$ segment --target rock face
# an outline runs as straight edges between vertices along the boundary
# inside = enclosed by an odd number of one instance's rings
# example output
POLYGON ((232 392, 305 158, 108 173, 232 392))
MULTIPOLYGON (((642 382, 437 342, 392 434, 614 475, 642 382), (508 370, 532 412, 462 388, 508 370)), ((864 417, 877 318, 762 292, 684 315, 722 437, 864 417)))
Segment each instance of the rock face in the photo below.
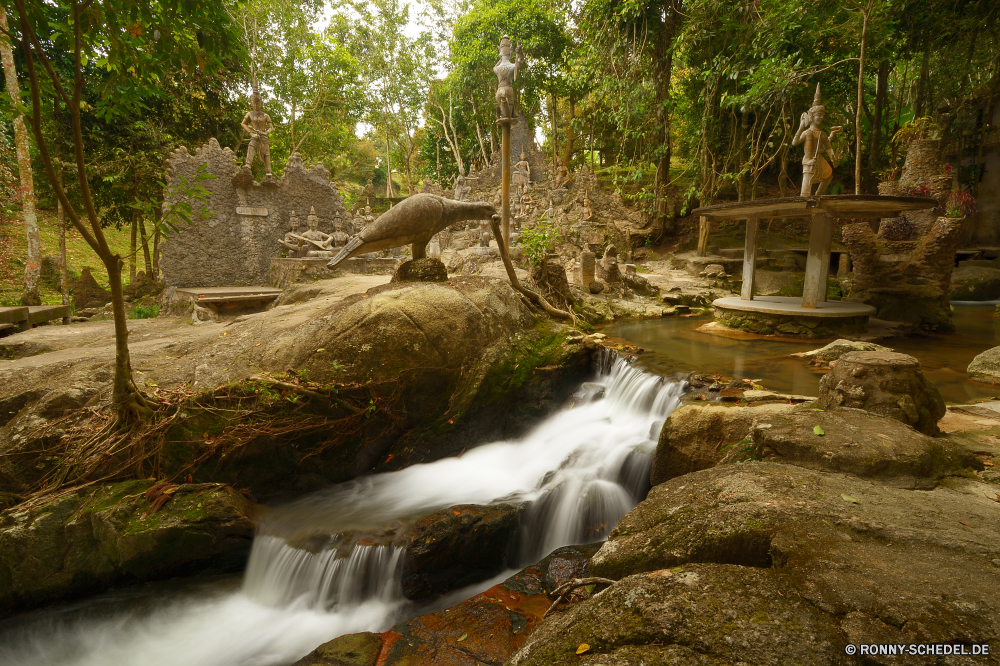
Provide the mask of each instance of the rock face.
POLYGON ((79 278, 70 284, 73 297, 73 305, 76 310, 91 308, 102 308, 111 301, 111 294, 109 290, 101 287, 96 281, 89 267, 83 267, 79 278))
POLYGON ((749 440, 753 424, 759 420, 792 409, 791 404, 763 405, 751 408, 741 407, 731 404, 711 402, 696 402, 684 405, 672 412, 663 425, 651 472, 651 484, 656 485, 675 477, 716 466, 733 448, 741 450, 750 446, 749 440), (740 447, 740 442, 745 440, 745 444, 740 447))
POLYGON ((905 423, 926 434, 934 435, 939 432, 937 423, 945 414, 945 405, 937 389, 924 376, 916 359, 906 355, 890 352, 865 352, 849 352, 842 356, 830 372, 821 379, 818 406, 823 409, 842 407, 857 408, 905 423))
POLYGON ((995 347, 978 354, 972 361, 967 368, 967 373, 972 380, 993 384, 1000 384, 1000 347, 995 347))
POLYGON ((953 271, 951 279, 951 287, 949 295, 950 300, 969 301, 984 301, 1000 299, 1000 269, 991 267, 973 266, 961 266, 953 271))
MULTIPOLYGON (((699 471, 654 487, 647 499, 622 520, 590 564, 594 574, 618 579, 617 584, 543 623, 508 663, 512 666, 575 664, 858 664, 844 653, 847 644, 951 642, 984 643, 1000 631, 1000 600, 993 591, 1000 582, 1000 569, 993 562, 1000 552, 1000 535, 995 531, 997 505, 983 495, 996 486, 957 476, 930 492, 893 488, 876 480, 770 462, 751 462, 699 471)), ((862 663, 928 664, 927 657, 872 658, 862 663)))
POLYGON ((201 165, 207 164, 206 171, 217 177, 200 183, 210 192, 207 202, 189 201, 196 213, 205 209, 214 213, 205 220, 195 216, 193 226, 183 225, 180 230, 161 243, 162 255, 160 262, 165 284, 172 286, 199 287, 227 285, 267 285, 270 275, 270 259, 279 255, 282 249, 278 242, 289 229, 290 214, 294 210, 304 229, 309 210, 314 207, 319 220, 318 230, 333 234, 335 219, 348 220, 341 198, 330 180, 330 174, 320 163, 308 169, 297 152, 290 156, 280 181, 266 178, 260 183, 245 182, 236 163, 236 155, 213 138, 193 155, 183 146, 168 156, 168 187, 164 194, 167 205, 181 202, 182 198, 170 189, 180 186, 179 176, 193 180, 201 165))
POLYGON ((143 495, 154 482, 132 481, 92 486, 24 511, 18 507, 0 514, 0 615, 50 601, 88 594, 116 585, 201 573, 221 573, 241 570, 245 565, 255 527, 248 515, 249 504, 232 488, 216 484, 176 486, 168 502, 156 512, 143 495))
POLYGON ((849 248, 854 269, 849 300, 862 302, 876 307, 876 318, 911 323, 917 328, 927 330, 952 330, 949 296, 951 290, 954 253, 962 238, 962 220, 940 217, 935 220, 925 236, 918 241, 891 241, 876 236, 867 222, 844 224, 842 233, 843 243, 849 248))
POLYGON ((391 283, 408 282, 446 282, 448 277, 447 269, 439 259, 433 258, 421 259, 406 261, 399 266, 391 278, 391 283))
POLYGON ((296 662, 293 666, 375 666, 382 650, 383 640, 380 635, 369 632, 365 632, 341 636, 322 645, 305 657, 296 662))

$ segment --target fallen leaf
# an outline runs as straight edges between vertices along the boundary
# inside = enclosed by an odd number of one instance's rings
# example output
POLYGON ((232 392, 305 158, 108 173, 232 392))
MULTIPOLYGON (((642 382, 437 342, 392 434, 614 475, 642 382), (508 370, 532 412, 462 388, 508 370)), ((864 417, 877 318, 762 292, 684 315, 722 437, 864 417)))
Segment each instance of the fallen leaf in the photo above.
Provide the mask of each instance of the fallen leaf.
POLYGON ((456 640, 459 642, 463 641, 467 638, 467 634, 468 633, 464 634, 456 640))
POLYGON ((957 521, 961 524, 967 526, 969 526, 969 524, 963 521, 957 521))
POLYGON ((988 461, 984 461, 982 465, 992 467, 996 465, 992 462, 988 461))
POLYGON ((581 643, 583 644, 580 644, 576 651, 576 654, 582 654, 590 650, 590 646, 585 643, 581 643))
POLYGON ((449 419, 448 422, 449 425, 453 425, 454 422, 453 419, 449 419))
POLYGON ((842 493, 841 497, 846 501, 852 503, 859 503, 859 500, 856 499, 848 495, 842 493))
POLYGON ((815 425, 813 429, 814 434, 818 435, 819 436, 825 436, 825 432, 819 425, 815 425))
POLYGON ((390 454, 386 459, 384 462, 387 463, 393 459, 394 458, 394 454, 390 454))
POLYGON ((261 346, 261 343, 258 343, 254 346, 257 347, 261 346))
POLYGON ((320 352, 326 351, 325 350, 325 348, 320 348, 315 351, 320 352))

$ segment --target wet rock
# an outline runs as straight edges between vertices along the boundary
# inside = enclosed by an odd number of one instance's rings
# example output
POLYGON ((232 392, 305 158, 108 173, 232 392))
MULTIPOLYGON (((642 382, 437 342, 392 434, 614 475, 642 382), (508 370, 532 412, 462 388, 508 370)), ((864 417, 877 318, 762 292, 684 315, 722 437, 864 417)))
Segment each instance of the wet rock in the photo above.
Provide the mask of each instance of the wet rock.
POLYGON ((702 277, 716 278, 718 279, 726 277, 725 267, 720 264, 707 264, 699 275, 702 277))
POLYGON ((5 340, 0 343, 0 359, 9 360, 19 359, 44 353, 55 351, 57 348, 47 344, 38 342, 17 340, 11 341, 5 340))
POLYGON ((757 421, 792 408, 790 404, 767 405, 751 408, 712 402, 701 402, 683 405, 670 414, 662 427, 650 475, 651 484, 656 485, 681 475, 715 466, 734 448, 741 450, 750 446, 749 438, 753 424, 757 421))
POLYGON ((755 420, 747 447, 730 449, 721 462, 728 463, 755 460, 782 462, 814 469, 847 473, 866 478, 878 478, 891 485, 906 488, 932 489, 948 474, 962 473, 962 469, 981 469, 982 465, 965 449, 947 440, 929 437, 891 419, 882 418, 861 410, 845 409, 818 411, 805 407, 755 420))
POLYGON ((375 666, 382 650, 383 640, 380 635, 369 632, 364 632, 341 636, 322 645, 305 657, 296 662, 291 666, 375 666))
MULTIPOLYGON (((382 666, 433 664, 437 666, 475 666, 505 663, 526 641, 553 602, 546 594, 572 578, 589 576, 588 560, 597 550, 596 545, 561 547, 537 564, 528 567, 498 584, 464 602, 445 610, 420 616, 399 624, 383 634, 383 647, 378 663, 382 666)), ((560 612, 592 595, 582 587, 569 603, 560 607, 560 612)))
POLYGON ((777 402, 795 403, 810 402, 816 400, 816 396, 808 396, 788 394, 764 390, 747 390, 743 392, 743 400, 751 404, 761 402, 777 402))
POLYGON ((967 373, 970 379, 984 383, 995 384, 1000 384, 1000 346, 986 350, 975 357, 967 368, 967 373))
POLYGON ((869 342, 855 341, 844 339, 838 339, 818 349, 791 354, 792 357, 808 359, 818 359, 827 363, 838 359, 845 354, 854 351, 869 351, 892 352, 892 349, 869 342))
MULTIPOLYGON (((994 529, 997 506, 982 495, 991 485, 966 478, 953 478, 930 493, 893 488, 873 480, 773 463, 747 463, 699 471, 654 487, 646 500, 623 519, 591 563, 592 573, 620 580, 607 590, 542 623, 509 665, 681 663, 686 664, 812 664, 855 663, 843 657, 846 644, 947 642, 980 643, 1000 631, 1000 601, 992 591, 1000 582, 1000 571, 990 561, 1000 550, 1000 537, 994 529), (589 647, 580 657, 575 653, 585 642, 589 647)), ((926 664, 926 657, 894 657, 870 663, 926 664)))
POLYGON ((824 409, 839 407, 857 408, 911 425, 918 431, 932 435, 939 433, 937 423, 945 414, 945 405, 936 387, 924 377, 918 361, 913 357, 892 352, 862 351, 844 354, 830 372, 820 380, 818 407, 824 409))
POLYGON ((404 532, 394 540, 397 546, 405 548, 407 553, 403 575, 403 590, 406 597, 413 600, 436 598, 448 592, 495 576, 506 568, 519 525, 520 507, 505 504, 489 506, 467 505, 456 506, 420 519, 406 528, 404 532))
POLYGON ((970 301, 987 301, 1000 299, 1000 269, 993 267, 971 266, 961 266, 953 271, 951 278, 951 288, 949 294, 949 300, 970 301))
POLYGON ((445 282, 448 278, 448 271, 441 259, 425 258, 403 262, 396 270, 391 279, 391 283, 412 282, 445 282))
POLYGON ((171 486, 168 501, 156 512, 143 494, 154 484, 150 480, 94 485, 30 508, 15 507, 0 514, 0 614, 53 601, 93 593, 112 586, 190 574, 238 571, 244 567, 254 531, 247 501, 232 488, 215 484, 171 486))

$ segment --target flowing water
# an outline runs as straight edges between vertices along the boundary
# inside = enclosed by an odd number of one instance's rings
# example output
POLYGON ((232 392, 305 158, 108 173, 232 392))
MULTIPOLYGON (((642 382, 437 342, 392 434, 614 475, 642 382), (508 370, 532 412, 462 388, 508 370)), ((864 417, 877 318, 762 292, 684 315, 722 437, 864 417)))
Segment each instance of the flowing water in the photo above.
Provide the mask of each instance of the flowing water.
MULTIPOLYGON (((306 551, 287 546, 285 538, 303 533, 379 527, 458 504, 527 503, 512 567, 519 567, 538 560, 559 546, 599 540, 646 494, 652 454, 662 421, 678 404, 687 384, 639 371, 614 355, 603 356, 597 378, 577 393, 575 407, 554 414, 521 439, 491 443, 467 451, 463 455, 350 482, 268 511, 252 550, 242 583, 235 587, 233 577, 178 590, 156 585, 103 595, 87 602, 24 615, 0 624, 0 664, 95 665, 267 666, 291 663, 325 641, 346 633, 385 630, 401 619, 420 610, 402 598, 400 581, 405 552, 388 546, 358 546, 346 557, 337 557, 335 550, 306 551)), ((463 591, 469 597, 480 589, 463 591)))
MULTIPOLYGON (((781 341, 754 339, 734 339, 698 332, 697 328, 713 319, 709 316, 615 323, 602 329, 603 333, 640 346, 650 353, 642 356, 642 364, 662 372, 704 372, 744 378, 761 379, 765 388, 801 395, 817 395, 820 371, 809 367, 804 359, 792 358, 790 354, 814 349, 825 344, 807 341, 781 341)), ((994 316, 996 302, 953 302, 955 333, 926 336, 906 336, 874 341, 882 345, 917 358, 929 380, 938 388, 946 402, 961 403, 999 395, 1000 388, 968 381, 965 369, 976 355, 1000 344, 1000 319, 994 316)))

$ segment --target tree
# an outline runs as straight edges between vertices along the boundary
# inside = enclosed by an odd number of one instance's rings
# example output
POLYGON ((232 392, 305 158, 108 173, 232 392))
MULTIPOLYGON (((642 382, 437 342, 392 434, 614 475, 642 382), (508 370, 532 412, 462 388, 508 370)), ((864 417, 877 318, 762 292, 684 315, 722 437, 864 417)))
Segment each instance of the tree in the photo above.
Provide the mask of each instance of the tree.
POLYGON ((161 81, 172 72, 194 70, 210 71, 222 67, 224 56, 231 54, 235 44, 229 19, 219 3, 203 3, 192 0, 171 3, 166 0, 54 0, 46 4, 14 0, 18 18, 17 37, 24 54, 31 106, 18 105, 29 120, 50 183, 72 224, 104 264, 109 276, 115 327, 115 368, 112 400, 120 424, 149 415, 156 407, 135 385, 130 360, 127 323, 121 276, 124 259, 110 249, 104 234, 91 187, 85 155, 85 135, 81 119, 81 107, 88 82, 97 78, 101 85, 96 115, 110 122, 142 111, 160 92, 161 81), (76 169, 82 205, 70 200, 58 178, 48 139, 43 132, 43 81, 50 84, 69 112, 76 169), (62 69, 63 55, 70 55, 68 69, 62 69), (108 74, 102 80, 97 76, 101 69, 108 74))
MULTIPOLYGON (((13 120, 20 184, 20 200, 27 239, 27 255, 25 264, 24 287, 21 299, 22 305, 41 305, 39 286, 41 259, 41 248, 35 206, 35 192, 27 131, 22 113, 13 120)), ((20 92, 14 63, 5 8, 0 6, 0 48, 7 90, 13 104, 17 104, 20 99, 20 92)))

